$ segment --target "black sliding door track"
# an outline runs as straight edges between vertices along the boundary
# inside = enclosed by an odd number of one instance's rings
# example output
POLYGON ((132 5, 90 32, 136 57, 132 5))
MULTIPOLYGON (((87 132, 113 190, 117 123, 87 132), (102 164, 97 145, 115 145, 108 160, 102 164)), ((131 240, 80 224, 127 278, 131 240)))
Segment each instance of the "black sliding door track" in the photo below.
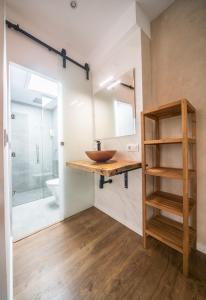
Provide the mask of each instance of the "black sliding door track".
POLYGON ((84 64, 86 65, 83 65, 74 60, 68 56, 67 56, 65 48, 60 51, 52 47, 46 43, 37 38, 31 34, 20 28, 21 27, 17 24, 14 24, 7 20, 6 19, 6 24, 9 29, 13 29, 18 32, 19 32, 37 43, 58 55, 61 56, 61 57, 63 61, 63 68, 66 68, 66 61, 70 61, 70 62, 83 69, 86 73, 86 79, 89 80, 89 70, 90 72, 89 64, 87 63, 84 64))

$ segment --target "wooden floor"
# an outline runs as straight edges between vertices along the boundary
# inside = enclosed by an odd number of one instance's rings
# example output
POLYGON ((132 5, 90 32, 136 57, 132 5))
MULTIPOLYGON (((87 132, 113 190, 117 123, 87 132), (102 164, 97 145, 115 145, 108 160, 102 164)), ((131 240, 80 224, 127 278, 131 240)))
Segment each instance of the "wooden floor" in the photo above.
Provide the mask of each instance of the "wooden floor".
POLYGON ((206 256, 199 253, 192 254, 190 276, 187 280, 181 273, 181 255, 175 251, 151 238, 149 250, 143 250, 141 237, 100 211, 95 208, 91 208, 73 217, 14 244, 14 300, 25 300, 81 300, 105 299, 130 300, 153 299, 160 300, 175 299, 173 300, 206 299, 206 256))

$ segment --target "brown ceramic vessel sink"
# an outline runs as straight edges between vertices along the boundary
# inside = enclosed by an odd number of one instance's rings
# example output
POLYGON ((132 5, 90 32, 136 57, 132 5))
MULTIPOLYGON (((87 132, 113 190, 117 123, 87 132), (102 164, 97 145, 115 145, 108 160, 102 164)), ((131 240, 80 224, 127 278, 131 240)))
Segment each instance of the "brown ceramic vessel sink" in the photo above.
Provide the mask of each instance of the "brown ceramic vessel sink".
POLYGON ((87 151, 85 152, 90 159, 97 162, 105 162, 109 160, 113 157, 116 152, 116 150, 103 150, 99 151, 87 151))

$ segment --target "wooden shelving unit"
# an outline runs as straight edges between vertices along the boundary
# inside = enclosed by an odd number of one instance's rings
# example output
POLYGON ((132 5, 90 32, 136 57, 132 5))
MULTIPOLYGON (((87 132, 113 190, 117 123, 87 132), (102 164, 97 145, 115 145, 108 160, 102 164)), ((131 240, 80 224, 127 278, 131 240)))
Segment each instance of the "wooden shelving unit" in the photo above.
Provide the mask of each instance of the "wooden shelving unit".
POLYGON ((144 247, 147 248, 147 239, 149 235, 155 238, 183 254, 183 272, 187 277, 189 270, 189 254, 192 247, 196 248, 196 219, 197 185, 196 160, 196 112, 194 107, 185 99, 177 101, 147 112, 142 112, 142 181, 143 213, 143 231, 144 247), (182 168, 161 167, 161 145, 165 144, 180 144, 182 147, 182 168), (174 117, 180 116, 182 129, 179 137, 173 138, 160 138, 160 120, 174 117), (178 195, 165 192, 161 190, 161 178, 165 178, 182 181, 182 195, 178 195), (146 140, 145 124, 146 118, 152 119, 155 127, 155 139, 150 140, 146 140), (146 147, 150 145, 155 146, 155 167, 147 167, 146 147), (147 194, 147 176, 153 176, 155 179, 152 193, 147 194), (178 222, 163 215, 163 211, 182 218, 183 222, 178 222), (153 216, 149 218, 148 209, 149 207, 153 209, 153 216), (190 150, 191 151, 192 165, 190 170, 189 165, 190 150), (189 137, 189 120, 191 123, 191 137, 189 137))

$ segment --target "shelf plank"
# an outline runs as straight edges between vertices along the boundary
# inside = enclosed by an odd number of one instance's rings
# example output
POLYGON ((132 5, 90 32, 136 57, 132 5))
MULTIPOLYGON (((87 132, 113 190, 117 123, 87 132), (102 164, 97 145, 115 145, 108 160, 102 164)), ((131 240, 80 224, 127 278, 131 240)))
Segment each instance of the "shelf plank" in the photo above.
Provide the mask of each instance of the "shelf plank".
MULTIPOLYGON (((144 143, 146 145, 150 145, 167 144, 179 144, 183 142, 183 139, 181 138, 161 138, 163 139, 149 140, 145 140, 144 143)), ((196 142, 194 138, 188 138, 188 142, 190 143, 194 143, 196 142)))
MULTIPOLYGON (((180 223, 163 216, 159 215, 155 216, 148 220, 146 227, 146 234, 151 236, 171 247, 176 250, 182 253, 183 253, 183 225, 180 223)), ((192 245, 194 240, 195 233, 191 227, 190 229, 190 245, 192 245)))
MULTIPOLYGON (((183 180, 183 169, 178 168, 174 168, 158 167, 154 167, 152 168, 148 168, 145 170, 145 174, 153 176, 157 176, 162 177, 179 180, 183 180)), ((193 170, 189 170, 189 177, 191 177, 195 176, 195 171, 193 170)))
MULTIPOLYGON (((160 210, 168 212, 179 216, 183 216, 183 197, 181 196, 165 192, 159 191, 158 191, 151 194, 146 198, 145 203, 149 206, 160 209, 160 210)), ((189 209, 190 214, 194 206, 194 202, 190 197, 189 199, 189 204, 190 202, 189 209)))
POLYGON ((152 110, 145 112, 144 115, 145 116, 152 119, 161 119, 168 118, 176 116, 181 115, 181 103, 184 101, 186 101, 188 106, 188 112, 195 112, 195 110, 194 108, 188 100, 184 99, 180 99, 180 100, 164 105, 161 106, 152 110))

